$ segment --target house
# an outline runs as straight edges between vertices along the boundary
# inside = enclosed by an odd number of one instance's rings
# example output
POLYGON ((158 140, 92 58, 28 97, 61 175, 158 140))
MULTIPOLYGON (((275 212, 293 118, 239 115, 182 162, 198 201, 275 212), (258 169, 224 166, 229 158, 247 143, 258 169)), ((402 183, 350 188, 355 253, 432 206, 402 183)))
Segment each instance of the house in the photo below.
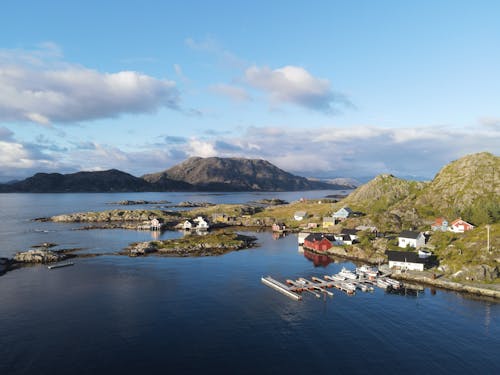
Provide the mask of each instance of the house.
POLYGON ((440 218, 436 218, 434 222, 431 226, 431 230, 434 231, 446 231, 450 228, 448 226, 448 222, 445 218, 441 217, 440 218))
POLYGON ((199 216, 192 221, 196 223, 196 225, 195 229, 198 230, 207 230, 209 229, 209 225, 208 223, 203 217, 199 216))
POLYGON ((275 232, 282 232, 286 231, 286 227, 284 223, 282 222, 277 222, 272 225, 272 231, 275 232))
POLYGON ((331 248, 333 245, 332 243, 336 241, 333 235, 324 234, 320 233, 310 233, 304 240, 303 247, 320 252, 323 252, 331 248))
POLYGON ((153 230, 159 230, 161 229, 161 225, 160 221, 156 218, 153 218, 150 222, 150 229, 153 230))
POLYGON ((433 257, 427 256, 423 256, 416 252, 404 251, 393 251, 387 250, 386 253, 388 257, 389 264, 389 268, 395 268, 403 270, 410 270, 423 271, 425 267, 430 265, 433 257))
POLYGON ((314 222, 309 222, 307 225, 307 229, 313 229, 318 228, 318 224, 314 222))
POLYGON ((212 222, 215 223, 234 224, 237 220, 237 218, 233 216, 229 216, 223 213, 214 213, 212 216, 212 222))
POLYGON ((349 217, 353 214, 353 212, 349 207, 345 206, 346 207, 343 207, 333 214, 333 219, 336 220, 344 220, 349 217))
POLYGON ((335 234, 334 236, 335 240, 334 244, 337 245, 351 245, 353 244, 353 240, 350 235, 346 234, 335 234))
POLYGON ((415 248, 418 248, 425 245, 425 237, 423 233, 422 232, 410 231, 403 231, 399 234, 398 239, 398 247, 405 248, 408 246, 415 248))
POLYGON ((322 226, 325 229, 327 229, 334 226, 335 224, 335 219, 332 217, 323 217, 322 226))
POLYGON ((449 227, 449 230, 455 233, 462 233, 469 230, 471 230, 475 227, 473 225, 465 221, 460 218, 458 218, 451 223, 449 227))
POLYGON ((300 221, 307 217, 307 212, 305 211, 298 211, 294 213, 294 218, 296 221, 300 221))
POLYGON ((191 230, 194 226, 194 225, 190 220, 186 220, 182 225, 182 229, 185 230, 191 230))
POLYGON ((351 229, 344 228, 341 232, 342 235, 346 235, 350 237, 351 241, 354 241, 358 239, 358 230, 356 229, 351 229))

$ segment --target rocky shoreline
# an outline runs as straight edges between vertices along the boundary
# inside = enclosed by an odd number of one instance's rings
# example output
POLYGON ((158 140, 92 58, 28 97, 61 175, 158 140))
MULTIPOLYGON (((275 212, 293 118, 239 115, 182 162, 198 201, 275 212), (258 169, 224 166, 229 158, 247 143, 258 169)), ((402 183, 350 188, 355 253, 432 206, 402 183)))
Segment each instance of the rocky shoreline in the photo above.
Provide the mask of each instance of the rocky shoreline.
POLYGON ((417 283, 463 293, 473 294, 475 295, 500 299, 500 287, 496 288, 488 288, 484 286, 476 285, 472 285, 451 281, 442 277, 434 277, 434 274, 424 273, 417 274, 413 272, 407 272, 405 273, 392 273, 392 278, 404 281, 409 281, 417 283))
POLYGON ((221 255, 233 251, 255 247, 256 237, 243 235, 233 232, 221 232, 219 233, 210 233, 203 235, 191 234, 179 239, 174 239, 159 241, 151 241, 135 243, 126 248, 122 254, 134 257, 152 254, 163 256, 194 257, 221 255))

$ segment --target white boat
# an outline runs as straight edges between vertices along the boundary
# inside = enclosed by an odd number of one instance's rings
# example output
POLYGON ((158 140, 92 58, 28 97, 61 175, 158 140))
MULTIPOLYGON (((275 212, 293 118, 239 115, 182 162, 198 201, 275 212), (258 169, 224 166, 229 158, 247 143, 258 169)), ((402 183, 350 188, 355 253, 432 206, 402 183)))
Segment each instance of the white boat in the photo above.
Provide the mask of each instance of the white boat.
POLYGON ((343 282, 341 285, 349 292, 355 292, 356 289, 356 285, 352 283, 348 282, 343 282))
POLYGON ((357 275, 351 271, 343 267, 341 271, 338 274, 338 276, 345 277, 346 279, 350 279, 354 280, 357 279, 357 275))
POLYGON ((401 282, 398 281, 390 278, 386 278, 385 281, 391 285, 394 289, 398 289, 402 286, 401 282))
POLYGON ((378 273, 378 269, 375 267, 371 267, 367 265, 363 265, 360 267, 356 268, 356 274, 360 275, 361 276, 368 276, 369 278, 373 278, 377 277, 378 273))
POLYGON ((329 277, 331 280, 338 281, 342 281, 346 280, 346 278, 342 276, 337 275, 333 275, 329 277))

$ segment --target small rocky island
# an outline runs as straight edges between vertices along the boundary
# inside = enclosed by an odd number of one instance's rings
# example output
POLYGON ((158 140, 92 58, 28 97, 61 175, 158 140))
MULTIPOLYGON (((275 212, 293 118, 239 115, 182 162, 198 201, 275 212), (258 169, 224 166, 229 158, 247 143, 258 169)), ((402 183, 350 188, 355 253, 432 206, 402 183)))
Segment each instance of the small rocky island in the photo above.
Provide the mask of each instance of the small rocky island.
POLYGON ((231 251, 239 250, 254 247, 257 239, 252 236, 248 236, 232 232, 214 232, 212 233, 187 235, 181 238, 159 241, 151 241, 135 243, 126 248, 124 254, 131 256, 140 256, 154 253, 157 255, 183 257, 194 256, 198 257, 203 256, 210 256, 221 255, 231 251))

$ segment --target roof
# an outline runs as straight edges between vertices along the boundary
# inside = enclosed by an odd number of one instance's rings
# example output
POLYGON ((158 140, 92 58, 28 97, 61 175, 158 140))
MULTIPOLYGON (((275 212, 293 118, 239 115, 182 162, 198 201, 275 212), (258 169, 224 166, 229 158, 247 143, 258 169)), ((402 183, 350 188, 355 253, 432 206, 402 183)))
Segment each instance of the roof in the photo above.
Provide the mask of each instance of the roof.
POLYGON ((462 222, 471 226, 473 225, 469 223, 460 218, 458 218, 454 220, 450 225, 451 226, 453 226, 461 222, 462 222))
POLYGON ((295 212, 294 216, 305 216, 307 214, 306 211, 299 211, 295 212))
POLYGON ((440 218, 436 218, 434 224, 438 226, 441 226, 446 219, 443 217, 438 217, 440 218))
POLYGON ((344 228, 346 229, 342 229, 341 234, 351 235, 355 235, 359 232, 358 231, 357 229, 350 229, 344 228))
POLYGON ((424 264, 428 263, 429 259, 430 258, 423 258, 419 256, 417 252, 399 251, 395 251, 387 250, 386 253, 387 256, 389 261, 405 262, 410 263, 415 263, 424 264))
POLYGON ((349 213, 352 213, 353 212, 349 207, 345 206, 343 207, 336 212, 338 212, 342 210, 344 210, 349 213))
POLYGON ((318 233, 311 233, 303 240, 305 240, 313 242, 316 241, 321 241, 322 239, 326 239, 329 241, 335 241, 335 239, 333 236, 333 235, 318 233))
POLYGON ((402 231, 398 236, 399 237, 406 238, 417 239, 421 233, 422 232, 410 231, 404 230, 406 231, 402 231))
POLYGON ((334 222, 335 219, 332 217, 323 217, 323 222, 334 222))

